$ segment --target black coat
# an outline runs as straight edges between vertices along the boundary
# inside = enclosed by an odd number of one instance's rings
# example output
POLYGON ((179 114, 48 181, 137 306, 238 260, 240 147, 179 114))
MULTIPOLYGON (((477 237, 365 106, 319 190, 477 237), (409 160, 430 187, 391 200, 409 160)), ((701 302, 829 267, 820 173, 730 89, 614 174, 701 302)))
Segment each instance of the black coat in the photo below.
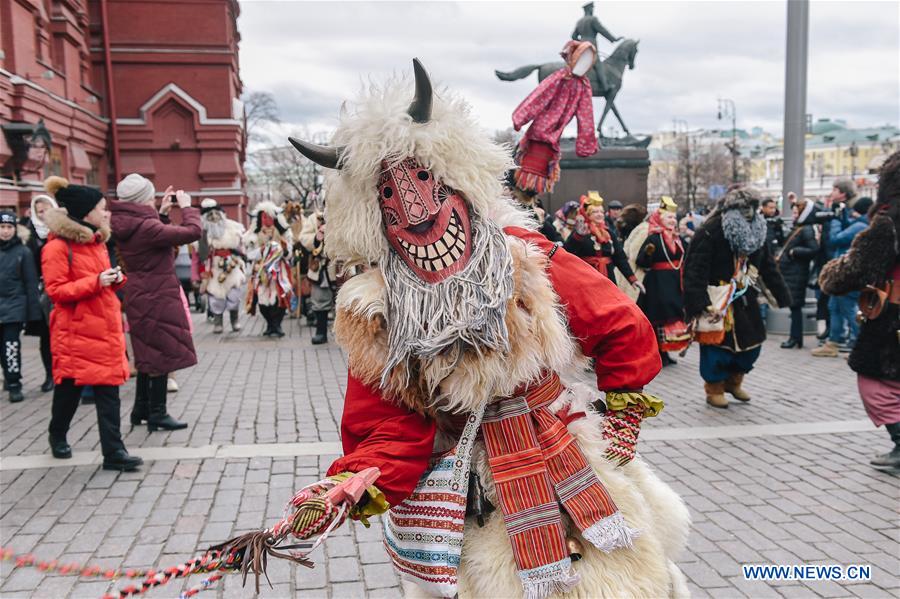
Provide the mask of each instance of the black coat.
POLYGON ((680 249, 673 253, 664 248, 664 242, 660 233, 655 233, 647 236, 636 258, 636 265, 646 270, 643 283, 647 293, 640 294, 637 303, 652 324, 660 325, 684 319, 681 277, 681 272, 671 266, 680 267, 685 253, 680 249), (653 268, 654 263, 665 268, 661 270, 653 268))
MULTIPOLYGON (((706 286, 726 284, 732 278, 735 268, 735 257, 724 235, 720 217, 714 216, 707 219, 694 235, 685 261, 683 278, 685 311, 686 317, 690 320, 703 313, 711 303, 706 286)), ((728 332, 721 347, 733 351, 745 351, 761 344, 767 336, 758 305, 758 289, 751 287, 732 304, 734 320, 733 330, 728 332)), ((763 244, 761 248, 749 256, 749 264, 757 269, 765 285, 774 296, 780 306, 788 306, 791 300, 790 294, 767 246, 763 244)))
POLYGON ((785 240, 784 224, 780 216, 774 216, 765 218, 767 227, 766 238, 766 242, 772 255, 777 256, 780 249, 783 245, 785 240))
POLYGON ((551 215, 547 215, 539 227, 539 232, 548 239, 553 242, 562 243, 563 241, 562 237, 554 225, 554 219, 551 215))
POLYGON ((616 268, 629 279, 634 276, 621 242, 614 228, 607 227, 611 240, 603 244, 595 243, 595 238, 590 234, 581 236, 574 232, 565 240, 563 248, 569 252, 582 258, 587 258, 597 256, 610 257, 612 261, 607 268, 607 275, 615 284, 616 278, 614 273, 616 268))
MULTIPOLYGON (((823 291, 831 295, 841 295, 854 291, 862 290, 867 285, 875 285, 887 279, 900 260, 897 245, 898 236, 893 221, 885 216, 876 216, 867 229, 859 233, 854 239, 848 253, 827 263, 823 268, 819 278, 819 283, 823 291)), ((851 369, 861 375, 873 378, 900 381, 900 340, 897 335, 900 330, 900 306, 888 303, 878 318, 866 321, 861 325, 858 338, 848 360, 851 369)))
POLYGON ((24 245, 19 237, 15 236, 7 242, 0 242, 0 323, 26 322, 43 319, 39 301, 38 280, 33 258, 29 249, 24 245))
POLYGON ((811 265, 819 249, 819 245, 815 237, 815 232, 812 225, 802 225, 798 228, 795 228, 788 237, 783 247, 779 252, 778 267, 789 290, 792 298, 790 307, 802 307, 805 303, 811 265))

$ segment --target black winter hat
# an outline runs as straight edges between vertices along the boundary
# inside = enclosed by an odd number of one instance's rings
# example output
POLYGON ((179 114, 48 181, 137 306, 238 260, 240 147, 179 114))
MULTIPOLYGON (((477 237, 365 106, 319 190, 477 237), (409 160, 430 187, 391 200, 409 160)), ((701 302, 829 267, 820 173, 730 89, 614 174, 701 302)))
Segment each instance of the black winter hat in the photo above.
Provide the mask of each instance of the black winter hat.
POLYGON ((76 219, 83 219, 103 199, 103 195, 97 188, 74 184, 69 184, 65 178, 53 176, 45 180, 45 187, 49 193, 53 194, 59 205, 67 210, 69 216, 76 219))
POLYGON ((16 225, 18 222, 17 218, 14 212, 5 209, 0 211, 0 224, 16 225))
POLYGON ((852 208, 854 211, 861 215, 866 215, 871 207, 873 203, 872 197, 865 196, 857 199, 852 208))

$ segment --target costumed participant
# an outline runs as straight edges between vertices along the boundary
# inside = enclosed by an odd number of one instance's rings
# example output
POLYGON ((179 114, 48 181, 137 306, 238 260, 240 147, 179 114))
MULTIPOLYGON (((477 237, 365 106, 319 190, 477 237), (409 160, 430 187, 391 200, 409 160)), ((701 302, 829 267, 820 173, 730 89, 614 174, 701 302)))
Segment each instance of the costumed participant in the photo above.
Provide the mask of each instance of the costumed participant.
POLYGON ((638 252, 635 261, 637 268, 644 272, 643 281, 645 291, 638 296, 637 303, 656 330, 658 343, 663 366, 673 365, 677 362, 669 356, 668 351, 681 351, 687 347, 691 338, 684 320, 681 269, 685 252, 677 230, 677 206, 671 198, 665 197, 659 207, 649 218, 647 235, 638 252))
POLYGON ((688 321, 695 320, 695 338, 700 344, 700 373, 705 383, 706 403, 717 408, 728 408, 725 392, 742 401, 750 401, 750 395, 741 387, 744 377, 752 368, 760 353, 766 334, 758 303, 757 281, 760 277, 781 308, 790 304, 791 296, 766 244, 766 222, 758 212, 760 195, 750 188, 738 188, 728 192, 719 205, 707 218, 695 234, 685 261, 683 278, 685 314, 688 321))
POLYGON ((310 311, 314 317, 315 332, 310 341, 314 344, 322 344, 327 343, 328 317, 330 311, 334 309, 335 287, 337 280, 337 265, 327 254, 325 250, 325 215, 317 211, 308 220, 310 225, 303 228, 300 241, 308 256, 307 277, 310 289, 310 311))
POLYGON ((267 324, 263 336, 283 337, 282 322, 291 301, 293 290, 291 267, 290 261, 293 247, 292 233, 284 219, 279 208, 271 201, 264 201, 257 204, 252 214, 253 228, 244 235, 243 242, 247 258, 253 261, 245 304, 248 314, 255 314, 257 305, 267 324))
POLYGON ((554 225, 559 233, 560 237, 564 241, 570 236, 575 227, 576 219, 578 213, 579 203, 576 201, 568 201, 559 209, 554 214, 554 225))
POLYGON ((294 284, 294 295, 291 308, 291 318, 297 318, 308 315, 309 286, 306 277, 308 266, 308 258, 300 242, 301 234, 306 222, 303 216, 303 206, 299 201, 285 201, 284 210, 284 217, 290 228, 294 242, 292 249, 291 261, 292 269, 292 280, 294 284))
POLYGON ((616 233, 608 228, 603 206, 604 199, 595 191, 591 191, 586 195, 582 196, 576 219, 575 231, 565 240, 564 248, 573 254, 580 257, 615 284, 616 278, 614 271, 617 267, 630 284, 638 291, 643 291, 643 286, 637 279, 616 233))
POLYGON ((217 546, 248 572, 260 575, 269 556, 304 561, 305 552, 286 552, 290 534, 301 539, 336 526, 347 516, 362 520, 383 512, 385 546, 403 580, 406 597, 523 597, 541 599, 564 591, 580 597, 687 596, 684 577, 673 561, 685 542, 690 517, 681 499, 633 452, 640 420, 661 410, 661 401, 640 391, 661 369, 653 330, 639 309, 593 268, 537 233, 531 220, 502 196, 501 179, 508 164, 504 150, 490 141, 471 118, 467 103, 448 94, 435 96, 424 68, 415 60, 415 97, 408 81, 390 82, 343 111, 331 147, 290 140, 305 156, 329 168, 326 243, 330 258, 370 266, 367 271, 348 280, 338 292, 335 334, 350 359, 342 425, 343 455, 328 469, 328 479, 294 495, 285 518, 270 529, 247 534, 217 546), (606 414, 593 389, 560 380, 583 369, 583 354, 596 360, 597 387, 606 393, 606 414))
POLYGON ((231 328, 235 332, 240 331, 239 316, 242 287, 246 281, 245 270, 246 260, 241 248, 241 240, 244 233, 244 226, 236 221, 228 219, 224 211, 214 199, 206 198, 201 203, 202 224, 207 244, 207 260, 202 271, 203 291, 208 297, 208 305, 214 319, 213 334, 221 334, 224 329, 223 319, 225 310, 229 312, 231 328))
POLYGON ((822 291, 833 296, 861 290, 859 307, 863 317, 857 341, 849 356, 848 362, 851 369, 857 373, 859 393, 868 416, 876 427, 884 425, 894 445, 891 451, 874 457, 869 463, 876 468, 900 468, 900 253, 898 243, 900 236, 900 152, 895 152, 884 163, 879 174, 878 196, 869 213, 870 226, 855 236, 847 253, 829 262, 823 268, 818 280, 822 291))
POLYGON ((545 79, 513 112, 513 126, 517 132, 530 121, 530 126, 519 142, 516 159, 519 166, 515 174, 516 184, 520 189, 533 191, 537 193, 551 192, 559 178, 561 153, 559 142, 564 130, 573 117, 577 119, 576 154, 582 158, 596 154, 598 146, 593 117, 592 88, 586 73, 592 68, 597 59, 596 48, 588 41, 568 41, 560 54, 567 64, 545 79))

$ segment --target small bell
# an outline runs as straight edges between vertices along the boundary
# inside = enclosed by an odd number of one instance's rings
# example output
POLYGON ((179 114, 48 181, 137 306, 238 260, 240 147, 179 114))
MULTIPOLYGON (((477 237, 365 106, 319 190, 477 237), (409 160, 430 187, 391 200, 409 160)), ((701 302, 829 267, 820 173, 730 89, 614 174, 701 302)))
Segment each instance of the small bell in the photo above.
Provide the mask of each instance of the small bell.
POLYGON ((577 538, 573 537, 566 537, 566 544, 568 552, 569 552, 571 561, 574 562, 582 559, 582 550, 583 550, 581 542, 577 538))

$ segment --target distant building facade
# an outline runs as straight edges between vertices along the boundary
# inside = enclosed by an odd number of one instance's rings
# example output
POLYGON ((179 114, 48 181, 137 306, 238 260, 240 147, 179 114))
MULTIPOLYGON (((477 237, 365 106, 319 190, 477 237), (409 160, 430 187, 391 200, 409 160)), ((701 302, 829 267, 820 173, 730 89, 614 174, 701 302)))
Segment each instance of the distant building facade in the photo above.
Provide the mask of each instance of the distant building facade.
POLYGON ((24 210, 33 195, 42 192, 41 181, 51 174, 63 175, 73 182, 96 186, 112 197, 117 179, 136 171, 152 180, 160 194, 169 183, 199 197, 213 197, 237 216, 246 204, 244 169, 245 136, 238 61, 239 36, 236 21, 240 8, 234 0, 5 0, 0 3, 0 164, 0 205, 24 210))

